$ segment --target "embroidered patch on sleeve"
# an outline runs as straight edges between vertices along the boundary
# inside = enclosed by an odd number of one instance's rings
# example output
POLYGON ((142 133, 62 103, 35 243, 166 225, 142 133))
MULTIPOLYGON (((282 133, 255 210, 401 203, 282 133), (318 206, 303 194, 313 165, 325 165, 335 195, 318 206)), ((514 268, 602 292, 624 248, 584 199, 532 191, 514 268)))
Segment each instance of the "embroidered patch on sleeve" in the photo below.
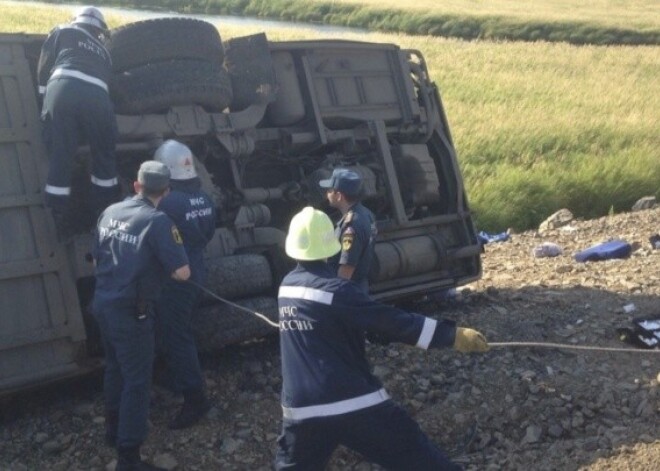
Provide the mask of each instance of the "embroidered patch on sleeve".
POLYGON ((351 249, 354 237, 354 236, 353 232, 346 231, 342 236, 341 244, 342 246, 342 250, 344 251, 348 251, 351 249))
POLYGON ((172 236, 175 243, 181 245, 183 244, 183 240, 180 233, 178 229, 174 224, 171 229, 172 236))

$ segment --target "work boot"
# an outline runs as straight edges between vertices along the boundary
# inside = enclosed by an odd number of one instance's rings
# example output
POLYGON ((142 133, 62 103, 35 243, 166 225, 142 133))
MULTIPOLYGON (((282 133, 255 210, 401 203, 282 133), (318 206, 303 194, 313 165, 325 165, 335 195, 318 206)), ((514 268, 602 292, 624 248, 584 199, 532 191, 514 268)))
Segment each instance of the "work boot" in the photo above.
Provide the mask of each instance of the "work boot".
POLYGON ((168 427, 171 429, 182 429, 187 428, 195 424, 205 416, 211 408, 211 404, 203 391, 195 391, 195 392, 184 394, 184 403, 177 415, 169 422, 168 427))
POLYGON ((118 411, 107 410, 105 414, 105 442, 108 446, 112 447, 116 447, 119 415, 118 411))
POLYGON ((146 462, 142 461, 140 456, 139 447, 118 447, 118 459, 115 471, 165 471, 165 469, 146 462))

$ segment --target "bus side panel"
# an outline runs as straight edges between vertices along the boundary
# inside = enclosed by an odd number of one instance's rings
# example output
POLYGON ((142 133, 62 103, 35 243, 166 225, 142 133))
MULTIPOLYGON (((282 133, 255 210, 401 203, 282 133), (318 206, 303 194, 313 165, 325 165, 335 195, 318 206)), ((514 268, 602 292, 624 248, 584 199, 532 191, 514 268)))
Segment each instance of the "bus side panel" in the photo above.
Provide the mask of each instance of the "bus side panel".
POLYGON ((9 390, 75 373, 81 368, 77 362, 86 338, 74 280, 71 274, 63 245, 57 242, 52 219, 49 212, 43 207, 43 190, 48 160, 41 139, 38 107, 32 72, 26 56, 26 49, 36 40, 24 35, 0 35, 0 394, 9 390))

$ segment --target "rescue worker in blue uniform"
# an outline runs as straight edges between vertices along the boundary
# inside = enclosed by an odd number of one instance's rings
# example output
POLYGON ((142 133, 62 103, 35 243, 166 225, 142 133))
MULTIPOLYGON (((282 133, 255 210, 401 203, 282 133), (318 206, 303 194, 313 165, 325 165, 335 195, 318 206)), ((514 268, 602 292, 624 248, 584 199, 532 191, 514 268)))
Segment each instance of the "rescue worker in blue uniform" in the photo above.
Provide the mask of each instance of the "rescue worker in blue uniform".
POLYGON ((115 155, 115 146, 117 127, 113 106, 108 93, 108 83, 112 68, 111 57, 103 42, 108 28, 101 12, 96 7, 85 7, 78 10, 70 24, 57 26, 52 30, 42 46, 38 67, 38 78, 39 92, 43 94, 42 119, 44 140, 50 159, 45 192, 45 202, 52 210, 61 233, 66 225, 65 216, 69 208, 73 162, 80 143, 87 142, 91 150, 91 176, 90 209, 97 216, 107 206, 118 199, 119 193, 115 155))
MULTIPOLYGON (((201 419, 209 410, 211 406, 207 398, 191 324, 194 310, 200 296, 200 288, 190 283, 179 283, 170 279, 166 284, 157 307, 157 337, 160 351, 164 356, 170 378, 170 385, 176 393, 183 394, 184 402, 179 412, 167 425, 172 429, 179 429, 189 427, 201 419)), ((174 140, 168 140, 157 149, 153 158, 167 166, 171 174, 170 184, 171 192, 160 202, 159 209, 172 219, 180 231, 190 264, 191 274, 190 280, 203 286, 206 275, 203 257, 204 249, 215 233, 216 216, 211 197, 201 190, 201 183, 195 170, 193 154, 187 146, 174 140)))
POLYGON ((359 174, 351 170, 338 168, 333 171, 330 179, 319 181, 319 187, 326 189, 326 197, 331 207, 338 209, 343 214, 336 226, 336 235, 341 244, 341 250, 338 254, 331 258, 330 262, 335 268, 339 277, 357 282, 368 294, 368 279, 369 271, 373 257, 375 239, 377 232, 375 218, 372 212, 360 203, 359 198, 362 183, 359 174))
POLYGON ((139 449, 147 434, 151 379, 154 356, 154 306, 160 295, 164 279, 169 277, 184 283, 190 276, 190 270, 180 234, 170 218, 157 209, 169 186, 169 170, 161 162, 147 161, 141 165, 134 187, 137 195, 110 206, 100 215, 93 252, 95 262, 96 282, 93 303, 93 312, 100 328, 105 354, 104 396, 106 412, 106 441, 118 449, 117 471, 161 469, 141 461, 139 449))
POLYGON ((324 468, 334 450, 342 444, 387 469, 424 471, 451 470, 460 469, 424 434, 416 423, 402 408, 391 401, 379 380, 373 375, 365 354, 365 332, 376 334, 384 339, 414 345, 423 349, 452 347, 461 352, 485 352, 490 347, 482 334, 473 329, 458 327, 450 320, 437 320, 374 302, 356 283, 338 277, 325 260, 341 250, 330 220, 324 212, 306 207, 292 219, 285 246, 287 254, 299 263, 282 281, 278 294, 280 339, 283 383, 282 394, 283 421, 281 434, 278 439, 275 466, 277 470, 320 470, 324 468))

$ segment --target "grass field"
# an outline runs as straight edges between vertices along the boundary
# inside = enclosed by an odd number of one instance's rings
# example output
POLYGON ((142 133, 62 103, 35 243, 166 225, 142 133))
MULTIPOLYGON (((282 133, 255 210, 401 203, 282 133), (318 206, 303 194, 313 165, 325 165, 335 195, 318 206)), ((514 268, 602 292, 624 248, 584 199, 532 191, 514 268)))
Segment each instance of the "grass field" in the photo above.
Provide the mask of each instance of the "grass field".
POLYGON ((502 16, 521 20, 570 21, 588 22, 613 27, 631 27, 640 29, 653 28, 660 28, 660 3, 656 0, 592 0, 586 1, 572 0, 417 0, 406 2, 399 0, 330 0, 305 0, 312 3, 322 3, 362 5, 380 8, 403 9, 434 14, 470 15, 479 16, 502 16))
MULTIPOLYGON (((660 45, 660 6, 656 0, 530 0, 458 0, 440 1, 426 0, 402 3, 397 0, 267 0, 97 0, 96 5, 134 6, 172 10, 182 12, 239 15, 304 22, 312 22, 364 28, 374 31, 473 39, 566 42, 574 44, 593 44, 660 45)), ((55 2, 65 2, 69 0, 51 0, 55 2)))
MULTIPOLYGON (((574 46, 558 43, 508 43, 470 42, 437 38, 373 33, 365 36, 341 35, 342 38, 395 43, 407 48, 420 49, 426 57, 432 77, 440 87, 466 183, 469 200, 481 229, 495 231, 511 227, 522 229, 532 227, 556 210, 565 207, 582 217, 593 217, 628 210, 635 200, 645 195, 660 195, 660 47, 602 46, 574 46)), ((0 31, 46 31, 54 24, 69 18, 59 10, 39 10, 22 17, 13 9, 0 3, 0 31)), ((266 31, 270 40, 329 37, 315 32, 274 29, 266 31)), ((259 32, 256 28, 231 28, 217 25, 225 38, 259 32)), ((110 18, 111 24, 120 24, 121 18, 110 18)))

